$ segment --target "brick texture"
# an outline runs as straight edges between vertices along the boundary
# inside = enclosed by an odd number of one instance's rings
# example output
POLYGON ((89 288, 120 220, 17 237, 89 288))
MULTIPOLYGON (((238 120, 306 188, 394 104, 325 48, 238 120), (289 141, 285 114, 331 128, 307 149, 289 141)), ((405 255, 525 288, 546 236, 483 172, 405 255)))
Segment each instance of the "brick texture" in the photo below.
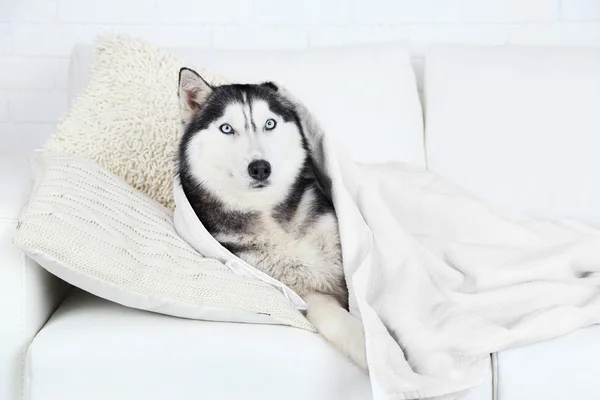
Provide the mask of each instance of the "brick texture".
POLYGON ((111 23, 128 24, 153 23, 155 13, 153 7, 148 7, 149 0, 112 0, 92 1, 70 0, 59 0, 58 21, 70 23, 111 23))
POLYGON ((66 95, 68 59, 72 46, 78 42, 90 42, 100 33, 125 33, 148 39, 161 46, 194 46, 228 48, 298 48, 400 40, 409 40, 415 59, 413 63, 421 90, 423 58, 429 44, 435 42, 494 44, 548 44, 600 46, 600 0, 236 0, 109 0, 98 2, 75 0, 0 0, 0 149, 24 146, 23 136, 32 137, 30 143, 40 143, 52 130, 57 119, 66 109, 66 95))
POLYGON ((559 19, 559 9, 560 5, 559 0, 496 0, 492 1, 472 0, 462 0, 462 17, 465 22, 484 23, 520 23, 544 21, 555 21, 559 19))

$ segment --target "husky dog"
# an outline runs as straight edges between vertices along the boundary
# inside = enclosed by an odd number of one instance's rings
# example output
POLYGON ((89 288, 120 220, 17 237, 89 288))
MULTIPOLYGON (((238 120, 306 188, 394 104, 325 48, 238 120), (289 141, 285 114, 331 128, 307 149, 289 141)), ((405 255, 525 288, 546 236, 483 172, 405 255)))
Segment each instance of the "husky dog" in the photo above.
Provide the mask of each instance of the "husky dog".
POLYGON ((308 306, 307 318, 323 336, 356 364, 366 370, 364 335, 362 323, 348 312, 348 294, 343 272, 337 220, 331 200, 324 192, 316 176, 306 139, 293 104, 281 95, 274 83, 252 84, 235 84, 212 87, 191 69, 181 68, 179 76, 179 99, 183 130, 177 156, 177 172, 184 192, 199 219, 214 238, 230 251, 256 268, 289 286, 305 300, 308 306))

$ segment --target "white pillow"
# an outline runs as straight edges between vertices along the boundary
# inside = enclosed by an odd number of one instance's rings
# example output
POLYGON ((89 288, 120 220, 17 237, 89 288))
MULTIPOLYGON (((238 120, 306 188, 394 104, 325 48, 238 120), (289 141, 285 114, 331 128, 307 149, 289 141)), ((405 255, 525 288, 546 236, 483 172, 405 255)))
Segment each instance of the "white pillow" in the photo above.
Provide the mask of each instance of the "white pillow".
MULTIPOLYGON (((172 54, 192 65, 198 65, 224 75, 229 79, 242 82, 256 82, 271 80, 282 84, 311 109, 329 133, 336 134, 355 159, 366 162, 402 161, 424 166, 423 130, 422 113, 408 46, 403 43, 376 43, 336 47, 284 50, 240 50, 185 47, 170 47, 158 52, 172 54)), ((92 58, 92 48, 88 45, 78 45, 74 50, 71 61, 69 85, 69 97, 73 98, 88 83, 92 58)), ((134 39, 120 38, 127 47, 134 47, 134 39)), ((105 38, 102 46, 108 45, 105 38)))
MULTIPOLYGON (((189 62, 161 50, 144 41, 124 36, 104 36, 96 41, 89 81, 74 101, 70 109, 59 121, 56 131, 44 148, 80 156, 96 162, 127 181, 131 185, 167 207, 173 210, 172 184, 173 170, 173 158, 180 131, 179 103, 177 98, 178 76, 181 66, 191 66, 189 62)), ((200 67, 192 65, 210 84, 221 84, 229 82, 224 77, 200 67)))
POLYGON ((222 321, 283 324, 314 331, 311 325, 284 295, 272 286, 261 281, 236 275, 219 261, 204 258, 177 235, 172 222, 172 212, 133 188, 121 179, 93 162, 69 155, 51 152, 39 151, 34 156, 35 186, 29 203, 23 210, 14 243, 49 272, 70 283, 100 297, 131 307, 187 318, 222 321))
POLYGON ((425 156, 423 138, 423 116, 415 77, 410 60, 408 45, 401 43, 376 43, 358 45, 298 50, 205 50, 174 48, 169 51, 194 63, 219 72, 236 81, 249 82, 274 81, 281 84, 310 109, 324 130, 334 136, 356 161, 370 163, 398 161, 425 167, 425 156))

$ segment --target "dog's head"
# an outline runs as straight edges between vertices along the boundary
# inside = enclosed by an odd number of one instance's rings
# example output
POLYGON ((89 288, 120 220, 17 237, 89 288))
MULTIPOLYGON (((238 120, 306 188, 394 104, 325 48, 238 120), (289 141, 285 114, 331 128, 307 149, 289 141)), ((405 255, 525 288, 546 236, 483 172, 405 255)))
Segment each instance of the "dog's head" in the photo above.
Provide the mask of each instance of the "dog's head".
POLYGON ((183 135, 179 151, 180 166, 184 162, 191 177, 224 202, 235 208, 256 208, 269 207, 282 201, 287 195, 306 165, 308 152, 298 117, 292 104, 279 94, 276 86, 272 83, 254 84, 235 84, 212 87, 192 69, 182 68, 179 75, 179 99, 183 130, 183 135))

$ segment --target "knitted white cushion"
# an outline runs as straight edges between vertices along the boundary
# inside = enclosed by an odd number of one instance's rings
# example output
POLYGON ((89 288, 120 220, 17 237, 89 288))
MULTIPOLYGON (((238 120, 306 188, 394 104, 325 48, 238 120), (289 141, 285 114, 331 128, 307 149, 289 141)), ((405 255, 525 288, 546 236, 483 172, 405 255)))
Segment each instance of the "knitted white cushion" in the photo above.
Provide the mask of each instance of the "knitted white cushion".
POLYGON ((173 209, 172 183, 173 171, 173 158, 180 132, 179 102, 177 98, 178 76, 181 66, 193 67, 210 83, 218 85, 230 82, 224 77, 188 62, 142 40, 126 36, 101 36, 96 40, 89 82, 76 97, 70 109, 60 120, 55 133, 46 144, 45 149, 65 152, 95 161, 168 208, 173 209))
POLYGON ((186 318, 225 321, 284 324, 312 330, 312 326, 282 293, 265 282, 238 276, 217 260, 204 258, 177 235, 172 223, 172 212, 125 182, 96 163, 62 153, 39 151, 34 156, 35 186, 29 203, 23 210, 14 243, 50 272, 70 283, 103 298, 128 306, 186 318))

